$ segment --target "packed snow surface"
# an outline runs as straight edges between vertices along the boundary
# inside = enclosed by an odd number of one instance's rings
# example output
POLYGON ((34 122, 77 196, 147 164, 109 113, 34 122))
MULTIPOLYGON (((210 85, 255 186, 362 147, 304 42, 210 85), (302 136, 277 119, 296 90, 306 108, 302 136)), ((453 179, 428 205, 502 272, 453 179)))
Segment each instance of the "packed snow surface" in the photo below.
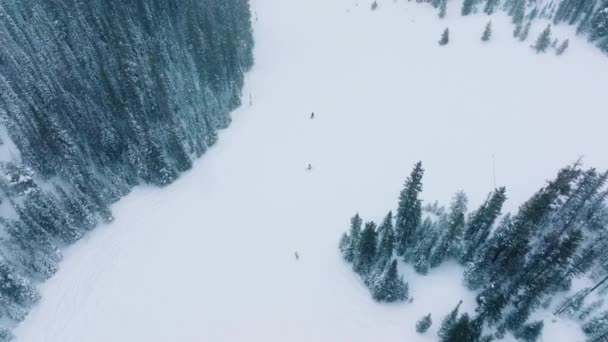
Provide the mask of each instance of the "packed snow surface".
MULTIPOLYGON (((377 11, 370 11, 370 2, 350 0, 253 0, 256 63, 247 80, 243 107, 233 113, 234 122, 213 148, 174 184, 163 189, 139 188, 114 206, 115 223, 100 227, 66 252, 59 273, 42 287, 43 300, 16 330, 17 340, 39 342, 180 341, 433 341, 441 318, 462 299, 465 311, 474 309, 474 295, 460 286, 461 269, 447 263, 424 277, 416 277, 407 265, 402 266, 414 303, 377 304, 338 253, 337 243, 351 216, 358 211, 364 219, 379 219, 397 206, 397 195, 414 162, 422 159, 425 170, 423 199, 447 204, 454 191, 465 189, 474 208, 494 186, 493 163, 495 159, 497 185, 506 185, 509 197, 506 209, 513 210, 561 167, 584 155, 585 165, 608 169, 605 102, 608 77, 608 58, 564 28, 557 28, 558 38, 570 38, 570 47, 563 56, 535 54, 529 46, 541 28, 534 26, 528 41, 521 43, 512 38, 512 24, 500 13, 493 18, 493 40, 484 44, 479 40, 488 17, 480 14, 463 18, 452 1, 446 19, 440 20, 431 6, 402 1, 380 1, 377 11), (425 335, 415 334, 415 320, 431 311, 434 324, 425 335), (450 43, 442 48, 436 44, 444 28, 450 26, 450 43)), ((573 322, 546 319, 543 341, 580 341, 584 338, 573 322)))

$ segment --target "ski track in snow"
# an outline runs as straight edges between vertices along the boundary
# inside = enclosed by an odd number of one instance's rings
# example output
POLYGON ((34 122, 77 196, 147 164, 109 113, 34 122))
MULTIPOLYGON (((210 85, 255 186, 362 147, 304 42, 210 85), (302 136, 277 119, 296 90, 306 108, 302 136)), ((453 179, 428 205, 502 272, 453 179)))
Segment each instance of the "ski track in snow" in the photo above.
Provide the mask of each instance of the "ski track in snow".
MULTIPOLYGON (((378 11, 369 11, 370 2, 349 0, 252 0, 256 63, 248 78, 243 94, 245 105, 233 114, 234 122, 221 136, 218 143, 175 183, 163 189, 141 187, 114 206, 115 222, 98 228, 66 252, 58 274, 42 286, 43 300, 16 329, 17 341, 43 342, 166 341, 434 341, 440 320, 462 299, 465 311, 474 309, 474 295, 461 288, 461 270, 446 263, 425 277, 415 277, 407 265, 402 266, 414 303, 377 304, 338 253, 339 234, 348 229, 349 218, 357 211, 366 219, 380 219, 397 205, 397 195, 414 162, 422 159, 425 170, 423 199, 447 204, 454 191, 465 189, 473 210, 493 187, 491 155, 495 154, 498 185, 507 185, 509 210, 513 210, 562 167, 585 154, 585 165, 607 169, 605 98, 608 58, 564 28, 555 29, 564 38, 569 34, 571 46, 562 57, 534 54, 529 47, 543 23, 534 26, 528 41, 520 44, 511 37, 512 27, 501 13, 494 18, 493 38, 487 45, 478 41, 488 17, 480 15, 463 18, 456 13, 460 8, 451 2, 447 19, 440 21, 430 6, 401 1, 379 1, 378 11), (414 333, 415 321, 431 311, 434 325, 424 336, 414 333), (436 44, 445 26, 450 26, 450 44, 442 48, 436 44), (301 260, 293 259, 297 249, 301 260), (304 170, 312 162, 313 171, 304 170)), ((583 337, 573 322, 546 319, 543 341, 581 341, 583 337)))

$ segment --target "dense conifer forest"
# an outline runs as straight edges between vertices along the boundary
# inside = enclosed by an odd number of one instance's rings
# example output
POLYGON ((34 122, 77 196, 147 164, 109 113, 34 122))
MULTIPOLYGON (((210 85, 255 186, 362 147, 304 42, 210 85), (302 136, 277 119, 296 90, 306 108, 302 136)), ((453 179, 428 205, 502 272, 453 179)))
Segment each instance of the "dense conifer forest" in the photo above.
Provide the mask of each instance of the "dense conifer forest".
MULTIPOLYGON (((109 206, 139 184, 166 185, 191 167, 193 159, 204 153, 217 139, 217 131, 230 123, 229 111, 239 106, 244 72, 253 64, 249 3, 245 0, 223 1, 201 0, 172 1, 38 0, 0 1, 0 118, 3 126, 2 145, 15 147, 18 152, 5 155, 0 162, 0 209, 0 314, 5 322, 22 320, 31 305, 40 299, 34 285, 57 272, 62 247, 74 242, 100 222, 113 220, 109 206)), ((3 330, 0 336, 7 337, 9 333, 3 330)))

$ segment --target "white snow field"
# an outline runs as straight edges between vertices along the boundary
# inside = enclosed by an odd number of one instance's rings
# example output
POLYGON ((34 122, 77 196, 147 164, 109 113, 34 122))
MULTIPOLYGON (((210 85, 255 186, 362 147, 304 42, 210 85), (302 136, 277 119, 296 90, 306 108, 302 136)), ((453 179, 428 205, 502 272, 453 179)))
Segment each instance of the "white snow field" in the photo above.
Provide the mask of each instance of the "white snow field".
MULTIPOLYGON (((447 204, 454 191, 465 189, 473 210, 493 187, 492 154, 496 160, 496 180, 508 189, 508 210, 513 210, 562 167, 584 155, 585 165, 608 169, 606 100, 608 58, 564 27, 556 29, 560 38, 570 37, 570 47, 563 56, 537 55, 530 48, 531 40, 521 43, 513 39, 510 21, 500 13, 493 17, 494 36, 486 45, 479 41, 488 16, 460 17, 460 3, 450 3, 448 16, 441 21, 432 6, 403 1, 380 1, 377 11, 370 11, 370 1, 340 0, 253 0, 256 63, 247 80, 243 107, 233 113, 234 121, 211 150, 175 183, 163 189, 139 188, 114 206, 115 223, 100 227, 66 251, 59 273, 42 286, 43 300, 16 329, 17 342, 197 341, 434 341, 440 320, 462 299, 464 310, 474 310, 474 295, 461 286, 461 268, 446 264, 424 277, 416 277, 408 266, 401 267, 415 301, 388 305, 376 303, 339 254, 337 246, 341 233, 348 229, 350 217, 357 211, 366 219, 380 219, 397 205, 397 196, 415 161, 422 160, 425 170, 423 199, 447 204), (431 311, 434 324, 425 335, 415 333, 415 321, 431 311), (436 44, 445 26, 450 26, 450 44, 442 48, 436 44), (304 170, 310 162, 314 170, 304 170)), ((585 340, 575 322, 547 317, 542 341, 574 342, 585 340)), ((535 40, 541 24, 529 35, 535 40)))

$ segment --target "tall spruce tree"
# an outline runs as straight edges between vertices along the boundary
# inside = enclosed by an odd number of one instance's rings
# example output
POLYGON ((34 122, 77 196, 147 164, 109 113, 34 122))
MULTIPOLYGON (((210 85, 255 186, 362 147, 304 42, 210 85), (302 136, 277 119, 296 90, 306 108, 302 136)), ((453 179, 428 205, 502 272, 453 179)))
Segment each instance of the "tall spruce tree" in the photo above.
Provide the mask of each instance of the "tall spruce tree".
POLYGON ((565 39, 559 46, 556 50, 556 55, 562 55, 568 47, 569 45, 569 40, 567 39, 565 39))
POLYGON ((432 323, 432 320, 430 312, 429 314, 423 317, 419 320, 417 321, 416 326, 416 331, 419 333, 424 333, 431 327, 432 323))
POLYGON ((468 200, 464 192, 460 191, 454 195, 450 208, 449 214, 441 218, 439 225, 441 232, 438 244, 432 253, 430 259, 430 267, 438 267, 446 258, 451 257, 460 258, 463 249, 462 244, 462 240, 465 223, 465 216, 467 208, 467 204, 468 200))
POLYGON ((440 1, 439 6, 439 12, 438 14, 439 18, 443 19, 446 15, 447 9, 447 0, 438 0, 440 1))
POLYGON ((531 323, 523 325, 515 334, 515 337, 525 342, 536 342, 541 334, 544 325, 543 321, 536 321, 531 323))
POLYGON ((523 42, 524 41, 528 38, 531 27, 532 21, 528 21, 520 33, 518 39, 523 42))
POLYGON ((442 321, 440 328, 438 332, 438 335, 441 341, 445 341, 445 339, 449 337, 449 332, 457 321, 458 319, 458 315, 460 306, 462 303, 462 299, 457 305, 442 321))
POLYGON ((512 17, 512 23, 517 24, 515 25, 520 25, 522 24, 525 17, 526 0, 513 0, 511 9, 509 11, 509 15, 513 16, 512 17))
POLYGON ((443 32, 439 41, 438 44, 441 46, 447 45, 449 42, 449 28, 446 28, 443 32))
POLYGON ((389 211, 378 230, 379 241, 378 246, 378 260, 389 260, 392 258, 395 242, 395 235, 393 225, 393 219, 392 212, 389 211))
POLYGON ((464 16, 466 16, 472 13, 474 9, 475 1, 476 0, 464 0, 463 3, 461 10, 461 14, 464 16))
POLYGON ((397 212, 395 225, 396 235, 396 250, 398 255, 403 255, 407 249, 413 247, 413 239, 420 224, 422 212, 421 207, 421 201, 418 196, 422 190, 422 179, 424 172, 421 162, 417 162, 409 177, 406 179, 404 187, 399 196, 399 203, 397 212))
POLYGON ((534 50, 538 53, 544 53, 550 45, 551 41, 551 25, 548 25, 541 33, 537 39, 537 40, 534 46, 533 45, 534 50))
POLYGON ((343 238, 343 242, 341 244, 341 249, 344 257, 346 261, 350 262, 354 262, 356 258, 357 254, 357 248, 361 230, 362 224, 362 220, 358 213, 353 217, 351 219, 351 225, 349 234, 343 238))
POLYGON ((486 42, 490 40, 492 33, 492 25, 491 21, 488 21, 488 22, 485 27, 485 28, 481 37, 481 41, 486 42))
POLYGON ((487 0, 484 8, 484 12, 489 15, 493 14, 499 2, 499 0, 487 0))
POLYGON ((372 297, 376 300, 382 302, 391 302, 405 300, 408 296, 408 284, 403 282, 403 278, 399 276, 397 269, 397 261, 392 259, 392 262, 388 263, 386 268, 379 278, 375 279, 371 287, 372 293, 372 297))
POLYGON ((361 232, 356 247, 356 256, 354 260, 354 270, 362 276, 364 277, 368 275, 372 269, 376 260, 377 246, 377 239, 376 226, 374 222, 367 222, 364 229, 361 232))
POLYGON ((456 321, 446 332, 445 337, 440 340, 443 342, 461 342, 465 341, 470 342, 476 342, 480 339, 482 323, 480 319, 475 319, 471 320, 468 314, 464 312, 456 321))
POLYGON ((464 248, 463 253, 460 259, 461 263, 465 263, 471 261, 478 251, 486 241, 495 222, 501 213, 502 207, 506 199, 506 189, 501 187, 489 195, 487 200, 474 212, 470 215, 465 229, 464 238, 464 248))

